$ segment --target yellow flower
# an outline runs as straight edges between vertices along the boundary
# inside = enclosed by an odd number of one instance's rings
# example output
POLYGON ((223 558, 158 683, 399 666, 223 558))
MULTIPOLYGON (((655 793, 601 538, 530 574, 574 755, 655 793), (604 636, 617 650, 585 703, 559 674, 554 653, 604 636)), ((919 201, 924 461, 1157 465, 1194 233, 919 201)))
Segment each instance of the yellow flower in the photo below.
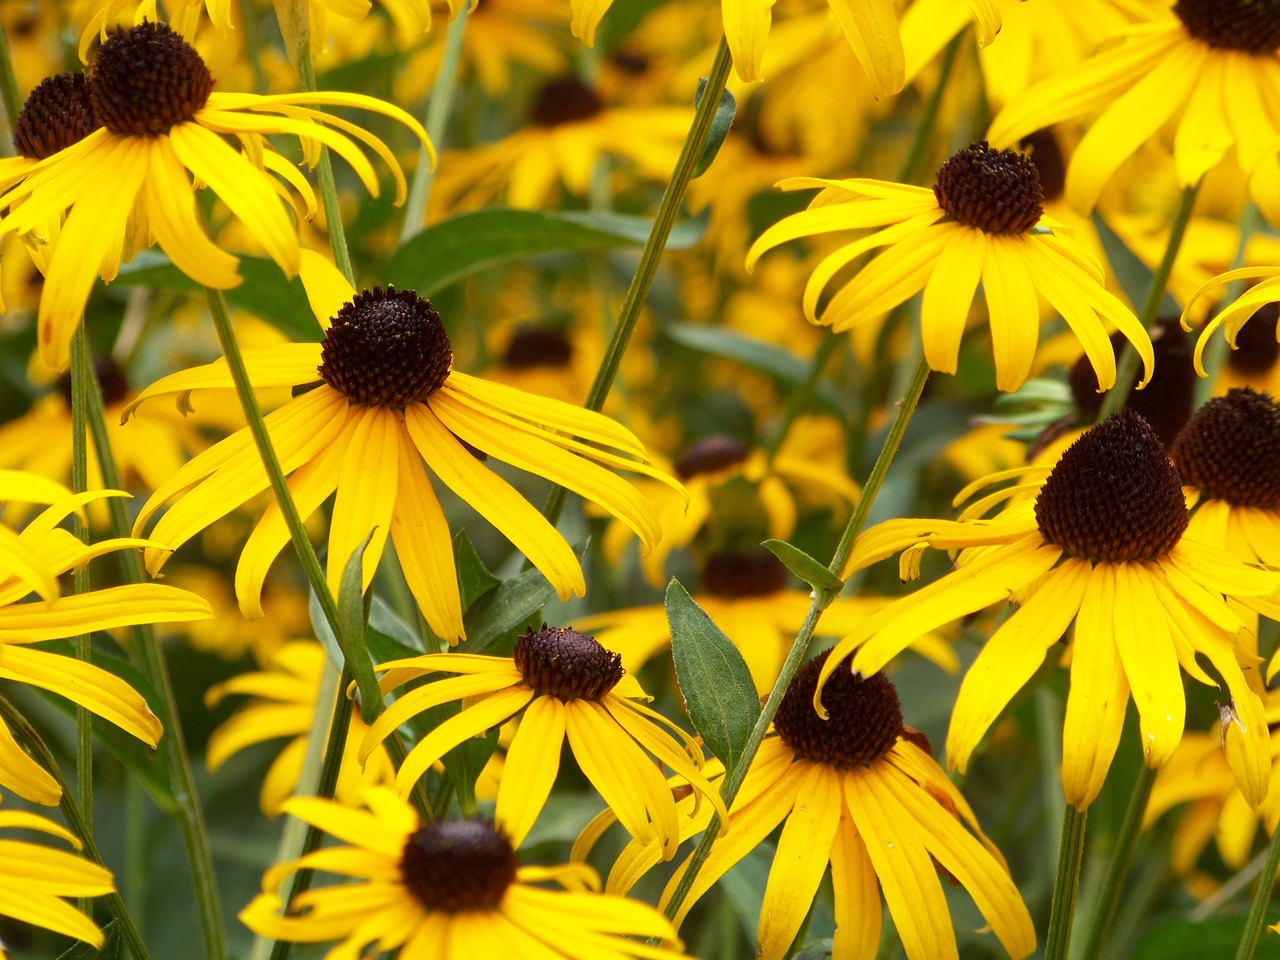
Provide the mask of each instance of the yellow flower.
POLYGON ((279 940, 314 943, 343 940, 324 955, 329 960, 356 960, 372 944, 376 953, 393 950, 403 960, 469 960, 498 957, 591 960, 601 957, 671 959, 683 955, 671 925, 649 905, 598 893, 598 879, 588 866, 568 865, 558 867, 520 866, 509 838, 480 820, 436 821, 422 826, 411 807, 388 790, 372 788, 364 792, 368 810, 353 810, 327 800, 297 797, 286 802, 284 810, 346 842, 273 867, 263 878, 263 891, 240 914, 241 921, 257 934, 279 940), (301 915, 279 916, 284 905, 276 891, 291 872, 312 868, 357 880, 306 891, 292 902, 301 915), (667 945, 652 948, 626 937, 655 938, 667 945), (532 885, 546 880, 570 888, 559 892, 532 885))
MULTIPOLYGON (((832 709, 827 723, 817 718, 811 707, 820 668, 837 665, 828 650, 803 667, 786 691, 774 722, 774 734, 765 738, 743 782, 725 831, 717 840, 675 918, 678 926, 701 895, 783 823, 760 911, 757 959, 778 960, 787 954, 808 913, 830 862, 836 926, 831 955, 849 960, 872 960, 881 941, 882 892, 908 960, 947 960, 958 955, 949 909, 938 875, 938 864, 967 890, 1008 954, 1017 960, 1034 952, 1036 938, 1031 919, 998 851, 982 833, 969 806, 920 742, 924 738, 903 725, 896 689, 882 674, 865 677, 843 669, 828 685, 832 709)), ((661 903, 666 904, 681 878, 683 866, 666 886, 661 903)), ((619 859, 629 861, 644 853, 633 846, 619 859)))
MULTIPOLYGON (((511 540, 566 598, 586 592, 582 570, 568 542, 515 489, 480 462, 476 450, 548 479, 596 502, 626 522, 650 547, 661 535, 656 519, 636 490, 606 467, 630 470, 679 486, 645 464, 643 446, 628 430, 599 414, 453 371, 451 346, 438 313, 411 291, 370 289, 357 294, 330 263, 311 253, 303 260, 303 277, 314 312, 326 332, 323 343, 297 343, 244 351, 251 382, 256 388, 295 387, 295 397, 266 417, 267 427, 304 519, 337 490, 329 536, 328 575, 335 592, 349 556, 373 532, 363 560, 364 587, 370 582, 389 535, 394 541, 409 586, 434 632, 451 643, 464 636, 450 531, 423 464, 511 540)), ((175 501, 154 527, 153 538, 174 548, 269 485, 247 427, 193 459, 152 493, 135 523, 139 531, 164 504, 175 501)), ((289 536, 277 505, 272 502, 245 545, 236 570, 236 592, 246 617, 261 616, 260 591, 267 571, 289 536)), ((158 395, 202 389, 233 388, 225 360, 165 377, 142 392, 132 406, 158 395)), ((154 576, 170 553, 152 548, 145 557, 154 576)))
POLYGON ((1273 4, 1241 0, 1177 0, 1171 8, 1152 7, 1114 43, 1104 45, 1093 57, 1030 88, 998 113, 987 136, 995 146, 1009 146, 1033 131, 1077 117, 1098 115, 1072 157, 1066 183, 1068 200, 1080 211, 1092 210, 1104 186, 1121 164, 1176 117, 1173 147, 1179 182, 1189 187, 1234 150, 1236 159, 1250 181, 1250 193, 1270 218, 1280 213, 1280 169, 1274 145, 1280 136, 1280 57, 1280 13, 1273 4))
MULTIPOLYGON (((1234 350, 1237 346, 1237 339, 1246 322, 1263 308, 1280 300, 1280 267, 1268 266, 1238 268, 1224 273, 1202 285, 1189 300, 1183 314, 1183 325, 1189 330, 1188 319, 1197 301, 1212 291, 1237 281, 1260 280, 1215 314, 1200 334, 1195 349, 1195 364, 1197 372, 1202 376, 1208 375, 1203 365, 1203 354, 1213 333, 1221 327, 1229 345, 1234 350)), ((1276 328, 1276 338, 1280 343, 1280 328, 1276 328)))
MULTIPOLYGON (((0 914, 56 932, 99 947, 104 943, 103 933, 91 919, 62 898, 70 897, 91 897, 114 892, 111 873, 101 866, 69 853, 24 840, 6 839, 0 842, 0 914)), ((46 818, 24 811, 0 810, 0 829, 35 831, 64 839, 79 851, 81 843, 75 836, 46 818)), ((8 956, 0 943, 0 960, 8 956)))
MULTIPOLYGON (((1181 671, 1207 685, 1217 685, 1195 659, 1202 654, 1230 689, 1235 720, 1225 732, 1234 773, 1250 803, 1259 804, 1267 793, 1270 761, 1253 638, 1231 601, 1256 609, 1280 588, 1280 571, 1261 569, 1186 535, 1188 514, 1178 476, 1154 432, 1139 415, 1126 411, 1089 430, 1066 451, 1051 471, 1027 467, 1019 485, 978 498, 956 521, 890 520, 858 538, 845 573, 906 549, 900 565, 905 577, 918 563, 924 547, 961 551, 955 571, 886 607, 837 644, 821 680, 825 682, 840 658, 854 651, 853 670, 875 672, 920 633, 1009 598, 1020 606, 987 641, 962 682, 947 737, 948 764, 962 771, 987 730, 1016 693, 1029 680, 1074 620, 1063 744, 1062 784, 1068 801, 1082 810, 1098 795, 1117 746, 1130 693, 1138 710, 1145 764, 1157 769, 1169 758, 1182 736, 1186 707, 1181 671), (1011 503, 990 520, 981 515, 1007 499, 1011 503)), ((970 486, 957 500, 995 479, 1000 475, 970 486)))
POLYGON ((820 261, 806 285, 802 302, 806 317, 841 332, 878 317, 923 290, 921 325, 925 358, 933 370, 954 374, 970 308, 981 281, 988 310, 998 389, 1011 392, 1023 384, 1034 362, 1038 334, 1041 296, 1058 311, 1082 343, 1104 389, 1115 383, 1115 361, 1107 339, 1106 321, 1114 325, 1132 342, 1144 361, 1144 382, 1151 377, 1151 342, 1130 310, 1103 287, 1103 269, 1081 246, 1061 232, 1061 225, 1044 214, 1038 172, 1028 158, 1013 151, 996 151, 981 143, 968 146, 943 163, 932 189, 871 180, 790 179, 778 184, 784 189, 824 188, 806 211, 788 217, 766 230, 747 253, 749 270, 764 251, 794 239, 836 231, 883 228, 841 247, 820 261), (819 300, 839 272, 879 246, 885 248, 837 290, 819 313, 819 300))
POLYGON ((179 269, 204 286, 223 289, 239 285, 238 259, 211 242, 200 223, 191 177, 212 188, 289 276, 299 272, 299 241, 278 177, 310 201, 312 193, 295 166, 266 146, 266 135, 295 135, 303 142, 306 163, 315 164, 322 143, 349 162, 373 197, 379 195, 377 173, 353 137, 378 154, 394 173, 399 203, 407 191, 402 171, 386 145, 351 122, 322 113, 308 105, 323 104, 369 109, 402 122, 429 147, 422 125, 397 107, 360 94, 319 92, 268 96, 213 91, 213 79, 197 52, 164 24, 148 23, 114 35, 99 51, 88 84, 88 109, 79 103, 74 131, 44 130, 42 141, 59 149, 1 162, 0 183, 23 179, 0 195, 0 208, 10 211, 0 222, 0 236, 17 232, 38 247, 48 240, 46 281, 38 318, 41 357, 58 370, 67 365, 70 339, 97 275, 113 280, 121 261, 154 239, 179 269), (241 153, 222 138, 238 135, 246 149, 241 153))
MULTIPOLYGON (((260 806, 267 816, 277 816, 285 800, 294 792, 301 774, 308 735, 317 707, 331 714, 332 705, 318 703, 317 694, 327 655, 319 642, 300 640, 285 643, 271 655, 267 670, 247 672, 207 689, 204 703, 212 709, 228 695, 247 694, 255 698, 211 733, 206 748, 206 763, 210 772, 216 772, 231 756, 254 744, 283 737, 293 738, 269 767, 260 789, 260 806)), ((348 806, 357 805, 364 787, 390 785, 395 771, 384 749, 375 750, 362 770, 354 756, 368 728, 355 711, 352 716, 334 797, 348 806)))
POLYGON ((576 630, 545 627, 518 637, 513 657, 435 654, 381 664, 383 692, 436 672, 460 674, 404 693, 373 724, 361 750, 362 758, 407 720, 435 706, 467 698, 467 706, 419 740, 396 775, 397 791, 406 795, 432 764, 453 747, 524 711, 514 738, 507 751, 494 817, 498 825, 518 847, 546 803, 558 770, 562 743, 567 741, 580 767, 631 836, 658 843, 666 859, 674 855, 679 839, 674 799, 651 755, 687 780, 724 817, 723 802, 698 771, 704 756, 693 740, 659 714, 638 702, 650 698, 633 677, 625 675, 619 656, 576 630), (681 738, 683 745, 664 730, 664 726, 681 738))

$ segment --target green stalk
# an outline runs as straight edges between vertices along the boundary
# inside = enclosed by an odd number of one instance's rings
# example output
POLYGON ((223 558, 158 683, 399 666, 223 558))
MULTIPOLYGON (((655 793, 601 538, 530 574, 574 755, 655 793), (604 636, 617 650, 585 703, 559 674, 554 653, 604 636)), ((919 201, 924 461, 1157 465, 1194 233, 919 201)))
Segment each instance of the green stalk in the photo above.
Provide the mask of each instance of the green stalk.
MULTIPOLYGON (((808 612, 738 760, 727 772, 721 790, 726 807, 731 807, 789 685, 802 664, 822 612, 835 596, 815 590, 808 612)), ((917 361, 907 393, 900 402, 877 459, 863 488, 863 492, 843 532, 828 568, 830 572, 839 576, 883 483, 921 396, 929 374, 929 366, 922 359, 917 361)), ((705 831, 664 911, 668 918, 674 917, 687 896, 722 827, 717 815, 705 831)))
POLYGON ((1069 803, 1065 808, 1051 908, 1050 919, 1045 948, 1045 960, 1065 960, 1070 944, 1072 922, 1077 901, 1080 873, 1083 856, 1087 810, 1079 810, 1069 803))
MULTIPOLYGON (((464 3, 448 27, 441 64, 428 101, 424 126, 432 143, 440 149, 452 108, 458 82, 458 65, 461 56, 462 44, 469 12, 469 4, 464 3)), ((426 210, 434 175, 426 149, 420 145, 417 164, 409 191, 400 238, 401 245, 423 229, 426 210)))
POLYGON ((827 331, 826 335, 817 348, 809 364, 809 369, 804 381, 791 391, 781 419, 773 435, 764 448, 766 461, 771 463, 795 419, 808 407, 822 373, 841 341, 839 336, 827 331))
POLYGON ((1139 837, 1146 808, 1157 773, 1143 764, 1139 770, 1110 859, 1106 876, 1099 894, 1098 905, 1086 934, 1084 957, 1091 958, 1099 956, 1112 929, 1139 837))
MULTIPOLYGON (((164 759, 178 805, 177 813, 189 859, 206 956, 213 960, 224 960, 226 952, 222 910, 207 830, 187 751, 169 673, 151 625, 142 624, 130 628, 131 648, 141 662, 143 671, 160 700, 157 713, 165 731, 159 746, 164 759)), ((107 433, 101 391, 95 377, 86 393, 86 413, 105 487, 121 490, 121 479, 107 433)), ((127 550, 116 553, 122 579, 129 584, 150 582, 137 551, 127 550)), ((131 526, 122 497, 104 500, 108 508, 113 536, 124 537, 130 536, 131 526)))
POLYGON ((1267 855, 1247 917, 1243 934, 1235 954, 1235 960, 1252 960, 1266 920, 1266 913, 1275 884, 1277 873, 1280 868, 1280 829, 1273 832, 1268 848, 1267 855))
MULTIPOLYGON (((584 405, 589 410, 600 412, 614 381, 657 270, 659 263, 712 124, 732 66, 732 59, 726 42, 722 38, 693 121, 674 170, 661 199, 650 234, 620 310, 618 320, 584 405)), ((553 489, 542 512, 553 523, 558 519, 567 498, 566 488, 558 486, 553 489)))
POLYGON ((0 25, 0 98, 7 117, 10 137, 0 139, 3 145, 0 149, 6 157, 14 155, 12 135, 23 104, 23 98, 20 93, 13 67, 7 33, 2 23, 0 25))
MULTIPOLYGON (((1196 410, 1211 398, 1217 374, 1227 357, 1229 349, 1225 335, 1219 336, 1215 335, 1206 346, 1201 358, 1208 377, 1198 378, 1195 390, 1193 404, 1196 410)), ((1256 203, 1247 203, 1240 221, 1238 243, 1228 270, 1235 270, 1245 265, 1248 241, 1260 226, 1261 215, 1256 203)), ((1237 280, 1227 285, 1223 291, 1218 310, 1235 301, 1243 291, 1244 281, 1237 280)))
MULTIPOLYGON (((86 403, 94 375, 84 322, 77 325, 71 344, 72 480, 73 493, 82 493, 88 490, 88 449, 86 403)), ((91 830, 93 821, 93 713, 83 706, 76 706, 77 741, 76 772, 79 807, 91 830)), ((78 595, 88 593, 91 588, 88 563, 73 572, 73 592, 78 595)), ((91 660, 91 633, 84 633, 75 638, 75 655, 77 660, 88 664, 91 660)), ((73 522, 73 531, 78 540, 87 543, 90 535, 87 520, 77 513, 73 522)), ((81 908, 86 907, 92 901, 81 897, 81 908)))
POLYGON ((959 50, 967 33, 967 29, 957 34, 946 47, 941 63, 938 82, 923 111, 914 133, 912 142, 898 178, 899 183, 909 183, 933 138, 932 134, 940 108, 943 95, 954 68, 959 50))
MULTIPOLYGON (((70 831, 82 843, 82 852, 88 860, 101 866, 106 865, 94 841, 90 827, 74 799, 68 785, 51 753, 39 735, 22 714, 6 699, 0 696, 0 716, 21 743, 34 755, 55 780, 61 789, 60 809, 70 831)), ((114 892, 104 896, 109 910, 116 918, 124 940, 136 960, 149 960, 149 953, 134 921, 119 893, 114 892)))
MULTIPOLYGON (((1152 275, 1138 319, 1143 329, 1148 329, 1157 318, 1174 264, 1188 226, 1199 186, 1198 182, 1184 189, 1172 223, 1162 260, 1152 275)), ((1118 360, 1116 382, 1105 396, 1097 418, 1100 422, 1123 408, 1137 377, 1140 359, 1132 344, 1126 343, 1118 360)))

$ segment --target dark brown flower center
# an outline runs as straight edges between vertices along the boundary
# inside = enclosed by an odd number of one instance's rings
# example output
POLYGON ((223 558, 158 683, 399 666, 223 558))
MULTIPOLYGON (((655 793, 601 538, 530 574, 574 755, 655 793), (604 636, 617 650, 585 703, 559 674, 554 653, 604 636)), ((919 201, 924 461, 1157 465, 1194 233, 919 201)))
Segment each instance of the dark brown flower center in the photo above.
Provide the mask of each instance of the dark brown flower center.
POLYGON ((90 96, 90 82, 85 74, 78 72, 59 74, 41 81, 28 96, 14 124, 13 146, 21 156, 32 159, 44 159, 77 143, 100 126, 95 117, 90 96))
POLYGON ((1273 51, 1280 46, 1280 0, 1178 0, 1172 8, 1190 35, 1212 48, 1229 49, 1255 54, 1273 51))
POLYGON ((619 49, 612 54, 611 59, 612 63, 622 72, 633 76, 641 76, 647 72, 651 64, 649 56, 645 53, 637 50, 619 49))
MULTIPOLYGON (((129 392, 129 386, 123 371, 110 357, 101 357, 94 360, 94 370, 101 392, 104 405, 109 407, 123 402, 129 392)), ((56 389, 63 397, 69 408, 72 402, 72 388, 70 370, 60 376, 56 382, 56 389)))
POLYGON ((1056 135, 1050 128, 1044 128, 1023 138, 1019 145, 1026 151, 1038 174, 1044 201, 1055 200, 1062 195, 1065 189, 1066 162, 1056 135))
POLYGON ((1238 331, 1234 349, 1229 352, 1227 362, 1232 369, 1243 376, 1258 375, 1269 372, 1280 358, 1280 343, 1277 339, 1277 321, 1280 316, 1280 303, 1273 302, 1263 305, 1238 331))
POLYGON ((724 435, 714 435, 698 441, 691 445, 680 458, 674 467, 682 480, 687 480, 695 476, 713 473, 742 464, 748 457, 750 450, 748 446, 737 439, 724 435))
MULTIPOLYGON (((1167 449, 1190 418, 1193 410, 1196 380, 1191 339, 1182 329, 1178 315, 1161 317, 1149 331, 1155 356, 1155 365, 1152 379, 1143 391, 1131 390, 1126 402, 1126 408, 1142 414, 1167 449)), ((1098 392, 1098 381, 1092 365, 1086 356, 1082 356, 1069 373, 1069 383, 1082 422, 1092 422, 1097 418, 1105 395, 1098 392)), ((1111 335, 1111 346, 1117 358, 1127 342, 1119 332, 1111 335)), ((1136 383, 1138 376, 1136 370, 1130 386, 1136 383)))
POLYGON ((1066 450, 1040 490, 1035 505, 1035 515, 1041 533, 1047 541, 1061 546, 1072 556, 1110 562, 1145 561, 1161 557, 1177 544, 1189 521, 1178 475, 1153 429, 1140 415, 1126 409, 1090 429, 1066 450))
POLYGON ((1280 508, 1280 409, 1269 395, 1245 387, 1231 390, 1226 396, 1212 399, 1199 410, 1173 444, 1171 456, 1184 482, 1199 489, 1207 497, 1221 499, 1234 506, 1258 507, 1269 510, 1280 508))
POLYGON ((553 79, 544 84, 535 98, 531 111, 531 121, 536 126, 550 127, 589 120, 601 112, 603 105, 597 94, 580 79, 574 76, 565 76, 553 79))
POLYGON ((995 150, 982 141, 970 145, 949 158, 938 171, 933 190, 939 206, 956 221, 990 234, 1020 234, 1035 226, 1043 212, 1043 194, 1036 166, 1028 156, 1013 150, 995 150))
POLYGON ((479 820, 435 821, 420 828, 410 835, 404 847, 400 867, 405 888, 428 910, 450 913, 494 910, 499 906, 508 888, 515 880, 519 865, 510 841, 490 825, 479 820))
POLYGON ((605 648, 595 638, 567 628, 550 628, 545 625, 538 631, 529 630, 517 639, 512 657, 525 683, 540 694, 553 696, 563 701, 578 699, 596 700, 608 693, 624 676, 620 655, 605 648))
POLYGON ((830 718, 824 722, 814 710, 812 702, 819 674, 832 650, 827 650, 812 659, 800 669, 786 690, 774 720, 775 729, 784 742, 803 759, 839 768, 869 765, 889 751, 905 729, 896 689, 882 673, 866 678, 849 670, 847 659, 832 673, 823 689, 821 700, 830 718))
POLYGON ((716 552, 709 557, 702 569, 701 582, 703 590, 712 595, 725 598, 767 596, 781 591, 787 583, 787 570, 774 554, 762 547, 747 550, 716 552))
POLYGON ((322 361, 318 369, 321 378, 353 402, 385 406, 402 406, 431 394, 447 380, 453 358, 449 338, 436 311, 413 291, 376 288, 358 293, 333 319, 322 345, 322 361))
POLYGON ((561 328, 552 326, 527 326, 518 329, 508 345, 502 359, 502 365, 510 370, 525 370, 541 367, 565 367, 570 363, 573 353, 573 346, 561 328))
POLYGON ((96 118, 113 133, 120 135, 159 136, 176 124, 191 120, 213 91, 214 80, 197 51, 165 24, 147 22, 125 31, 116 30, 102 46, 92 68, 91 98, 96 118))

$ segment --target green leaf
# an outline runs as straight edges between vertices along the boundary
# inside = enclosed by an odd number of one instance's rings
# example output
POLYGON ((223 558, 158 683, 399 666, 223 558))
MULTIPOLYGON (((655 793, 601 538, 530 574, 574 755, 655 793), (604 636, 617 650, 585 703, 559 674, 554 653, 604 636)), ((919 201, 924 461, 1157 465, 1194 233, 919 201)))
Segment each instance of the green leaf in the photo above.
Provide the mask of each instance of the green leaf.
MULTIPOLYGON (((786 384, 799 385, 806 381, 810 373, 808 361, 800 359, 780 347, 722 328, 679 323, 670 323, 662 326, 662 332, 678 344, 703 353, 726 358, 770 374, 786 384)), ((841 399, 830 380, 820 379, 815 390, 815 395, 830 411, 840 411, 841 399)))
POLYGON ((499 586, 503 582, 489 571, 475 550, 465 530, 461 528, 453 539, 453 548, 461 597, 462 608, 465 612, 481 597, 499 586))
POLYGON ((844 582, 814 558, 789 542, 777 539, 767 539, 760 544, 774 554, 787 568, 793 574, 813 587, 823 597, 824 605, 840 593, 844 586, 844 582))
MULTIPOLYGON (((1165 922, 1151 929, 1129 955, 1130 960, 1200 960, 1211 957, 1232 957, 1244 931, 1245 913, 1233 916, 1217 918, 1198 923, 1178 919, 1165 922)), ((1280 960, 1280 937, 1264 931, 1257 945, 1255 960, 1280 960)), ((1265 922, 1274 924, 1278 918, 1276 911, 1269 911, 1265 922)))
MULTIPOLYGON (((223 292, 228 303, 233 309, 242 310, 270 323, 295 341, 319 341, 324 334, 312 311, 300 280, 287 278, 273 261, 265 258, 242 256, 239 271, 244 280, 240 285, 223 292)), ((145 251, 120 268, 115 284, 152 287, 203 296, 203 288, 175 267, 159 251, 145 251)))
POLYGON ((338 626, 340 633, 338 641, 360 694, 361 717, 366 724, 373 724, 381 710, 382 696, 373 670, 366 639, 366 610, 362 588, 362 558, 374 534, 372 530, 346 561, 340 583, 338 601, 338 626))
MULTIPOLYGON (((709 131, 692 173, 693 180, 699 177, 710 167, 718 153, 732 125, 736 110, 736 100, 731 92, 725 88, 721 94, 709 131)), ((695 107, 701 104, 707 83, 707 78, 700 78, 695 96, 695 107)))
MULTIPOLYGON (((614 214, 569 212, 563 213, 493 208, 458 215, 421 231, 391 256, 381 272, 382 282, 417 291, 424 298, 480 270, 506 262, 522 261, 539 254, 603 250, 623 246, 641 246, 647 241, 653 222, 644 218, 614 214)), ((699 240, 705 225, 700 221, 686 221, 673 228, 668 249, 685 249, 699 240)))
POLYGON ((85 942, 78 942, 59 956, 57 960, 117 960, 121 955, 122 938, 119 931, 118 923, 113 920, 102 927, 105 938, 102 948, 97 948, 85 942))
MULTIPOLYGON (((495 643, 505 634, 524 623, 557 595, 556 590, 539 571, 530 569, 483 595, 464 613, 464 625, 468 638, 456 647, 460 652, 473 653, 483 652, 495 643)), ((574 548, 580 564, 583 560, 590 543, 589 537, 574 548)))
POLYGON ((737 762, 760 712, 759 698, 749 671, 739 651, 724 633, 717 627, 677 580, 672 579, 666 591, 665 602, 672 640, 672 649, 678 683, 694 726, 712 751, 730 768, 737 762))
POLYGON ((421 639, 413 629, 401 619, 397 613, 379 597, 374 595, 370 608, 366 634, 366 641, 372 660, 376 664, 392 660, 421 656, 424 652, 421 639))
MULTIPOLYGON (((1123 291, 1131 304, 1137 309, 1145 300, 1152 277, 1152 271, 1107 224, 1101 216, 1095 213, 1092 218, 1107 259, 1123 291)), ((1181 307, 1166 289, 1158 314, 1180 313, 1181 307)))

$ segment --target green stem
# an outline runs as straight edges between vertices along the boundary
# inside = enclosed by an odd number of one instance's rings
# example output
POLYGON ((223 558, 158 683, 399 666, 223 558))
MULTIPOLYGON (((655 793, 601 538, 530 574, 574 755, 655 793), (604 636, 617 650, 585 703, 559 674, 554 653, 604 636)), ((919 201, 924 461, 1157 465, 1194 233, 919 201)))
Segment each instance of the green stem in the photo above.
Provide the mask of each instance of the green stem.
MULTIPOLYGON (((190 864, 205 951, 210 960, 224 960, 226 951, 223 916, 208 834, 198 792, 196 788, 168 669, 151 625, 143 624, 131 628, 132 649, 141 662, 143 671, 159 699, 157 715, 165 731, 160 747, 172 786, 180 825, 190 864)), ((86 394, 86 413, 105 487, 121 490, 121 479, 107 432, 101 390, 95 378, 86 394)), ((116 552, 121 578, 128 583, 149 583, 138 551, 128 550, 116 552)), ((112 534, 118 537, 129 537, 131 528, 123 498, 109 498, 104 501, 109 512, 112 534)))
MULTIPOLYGON (((1217 373, 1226 359, 1229 349, 1225 336, 1214 336, 1206 346, 1201 360, 1208 376, 1198 379, 1194 394, 1193 405, 1196 410, 1210 399, 1217 379, 1217 373)), ((1239 223, 1239 236, 1236 249, 1228 270, 1235 270, 1246 264, 1248 241, 1260 226, 1261 214, 1256 204, 1247 203, 1239 223)), ((1219 302, 1219 311, 1236 300, 1244 289, 1244 281, 1238 280, 1227 285, 1219 302)))
MULTIPOLYGON (((721 790, 726 807, 731 807, 789 685, 802 664, 822 612, 834 597, 822 591, 815 591, 809 610, 738 760, 727 772, 721 790)), ((856 538, 860 532, 900 445, 908 424, 917 406, 929 374, 929 366, 921 359, 916 365, 908 391, 901 401, 876 461, 863 488, 863 492, 843 532, 828 569, 839 577, 856 538)), ((664 911, 668 918, 674 917, 687 896, 723 825, 716 816, 703 835, 664 911)))
POLYGON ((1272 833, 1267 854, 1253 899, 1246 919, 1244 931, 1235 954, 1235 960, 1252 960, 1266 919, 1266 913, 1275 884, 1277 873, 1280 868, 1280 829, 1272 833))
MULTIPOLYGON (((0 716, 17 738, 53 777, 61 789, 60 809, 70 831, 81 843, 83 853, 88 860, 101 866, 106 865, 95 843, 88 823, 74 799, 68 785, 51 753, 39 735, 22 714, 6 699, 0 696, 0 716)), ((124 940, 136 960, 149 960, 149 953, 134 921, 124 901, 118 892, 105 895, 107 907, 117 920, 124 940)))
MULTIPOLYGON (((94 376, 84 322, 77 325, 71 344, 72 480, 73 493, 84 493, 88 488, 87 398, 94 376)), ((91 828, 93 821, 93 712, 82 706, 76 706, 77 735, 76 776, 80 811, 91 828)), ((78 595, 88 593, 91 589, 89 565, 85 564, 73 573, 73 592, 78 595)), ((91 634, 85 633, 75 637, 75 656, 82 664, 91 662, 91 634)), ((73 530, 77 539, 87 543, 89 539, 88 521, 78 514, 74 517, 73 530)), ((91 901, 81 898, 82 908, 91 901)))
MULTIPOLYGON (((651 231, 621 308, 618 320, 584 405, 589 410, 600 411, 611 388, 646 299, 668 239, 709 132, 732 66, 732 59, 726 42, 722 38, 693 121, 672 174, 663 193, 651 231)), ((559 517, 568 495, 565 488, 557 486, 553 490, 542 513, 554 523, 559 517)))
POLYGON ((913 140, 898 177, 898 183, 909 183, 933 138, 932 133, 940 110, 942 98, 956 62, 958 53, 967 31, 963 30, 947 44, 941 63, 938 82, 922 113, 913 136, 913 140))
POLYGON ((1155 771, 1143 764, 1139 770, 1118 834, 1098 900, 1098 906, 1086 935, 1084 957, 1091 958, 1099 956, 1114 923, 1141 830, 1143 819, 1156 775, 1155 771))
POLYGON ((7 33, 4 26, 0 23, 0 95, 8 122, 10 137, 0 139, 3 144, 3 155, 11 157, 14 153, 12 142, 12 135, 23 104, 23 98, 19 90, 12 64, 11 53, 7 33))
MULTIPOLYGON (((1149 329, 1156 319, 1164 299, 1169 279, 1190 220, 1199 185, 1198 181, 1184 190, 1172 223, 1162 260, 1152 275, 1138 319, 1144 330, 1149 329)), ((1115 382, 1104 398, 1097 420, 1100 422, 1123 408, 1137 377, 1140 359, 1132 344, 1126 343, 1120 354, 1115 382)))
POLYGON ((240 0, 241 18, 243 23, 245 47, 252 74, 254 91, 260 95, 267 93, 267 82, 260 53, 262 46, 258 4, 251 0, 240 0))
POLYGON ((764 448, 765 457, 768 462, 772 461, 791 426, 802 411, 806 409, 815 391, 824 369, 840 343, 840 337, 827 331, 826 335, 815 351, 810 361, 808 373, 803 383, 791 391, 780 421, 770 441, 764 448))
MULTIPOLYGON (((431 142, 440 149, 453 105, 458 79, 458 68, 470 5, 465 2, 448 27, 441 64, 428 102, 424 124, 431 142)), ((402 244, 411 238, 423 229, 427 205, 435 174, 425 147, 420 147, 417 166, 410 186, 400 238, 402 244)))
POLYGON ((1064 810, 1064 815, 1045 951, 1045 960, 1065 960, 1070 944, 1072 923, 1077 902, 1080 873, 1083 856, 1087 810, 1079 810, 1069 803, 1064 810))

